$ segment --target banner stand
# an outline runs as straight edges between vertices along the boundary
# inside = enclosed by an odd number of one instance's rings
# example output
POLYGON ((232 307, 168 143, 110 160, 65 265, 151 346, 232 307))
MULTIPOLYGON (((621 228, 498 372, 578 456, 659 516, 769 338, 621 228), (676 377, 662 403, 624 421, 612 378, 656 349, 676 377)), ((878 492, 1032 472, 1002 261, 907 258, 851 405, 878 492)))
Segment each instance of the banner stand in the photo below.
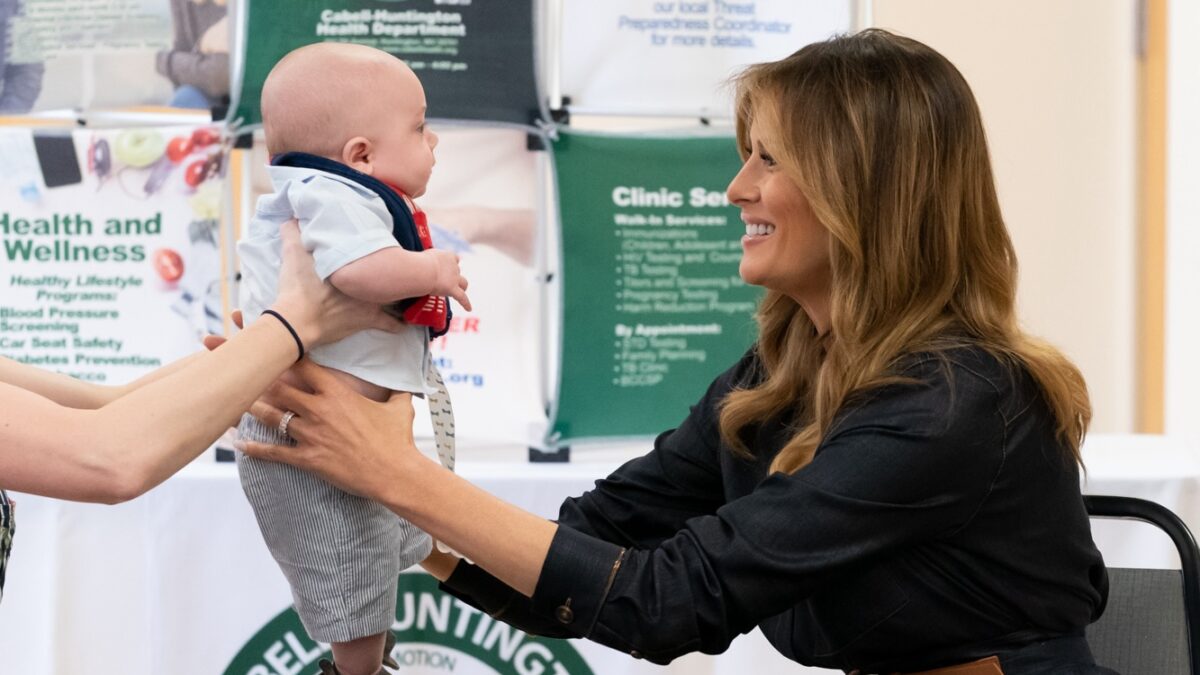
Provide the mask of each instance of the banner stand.
POLYGON ((570 462, 570 445, 564 445, 546 449, 530 446, 528 449, 528 461, 531 463, 565 463, 570 462))

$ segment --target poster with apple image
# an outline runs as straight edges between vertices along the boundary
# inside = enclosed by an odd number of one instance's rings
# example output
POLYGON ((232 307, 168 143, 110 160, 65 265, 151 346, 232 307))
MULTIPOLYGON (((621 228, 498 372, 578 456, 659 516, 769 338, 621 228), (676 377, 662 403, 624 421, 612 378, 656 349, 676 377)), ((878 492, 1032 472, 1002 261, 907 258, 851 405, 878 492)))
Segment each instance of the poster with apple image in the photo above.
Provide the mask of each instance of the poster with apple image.
POLYGON ((241 56, 235 72, 229 120, 244 127, 261 125, 259 101, 264 80, 275 63, 292 49, 318 42, 331 41, 361 44, 387 51, 408 63, 421 80, 428 100, 428 116, 432 119, 491 121, 525 125, 546 117, 535 70, 535 17, 542 17, 541 0, 470 1, 464 0, 329 0, 319 3, 290 0, 258 0, 240 3, 234 53, 241 56))
MULTIPOLYGON (((69 109, 76 110, 112 109, 149 105, 167 105, 175 84, 159 70, 160 55, 173 51, 188 27, 177 26, 172 16, 172 4, 186 5, 175 0, 7 0, 1 4, 15 9, 8 21, 9 52, 6 64, 20 68, 24 94, 19 108, 13 101, 6 113, 69 109)), ((224 13, 224 1, 202 0, 188 12, 209 11, 207 5, 224 13)), ((228 57, 224 61, 225 90, 228 90, 228 57)), ((203 76, 209 79, 222 77, 219 68, 203 76)))
POLYGON ((0 130, 0 150, 13 162, 0 176, 0 246, 5 273, 0 282, 5 302, 0 311, 0 332, 7 337, 0 351, 4 356, 94 382, 123 383, 200 348, 203 334, 221 332, 226 300, 221 268, 223 185, 226 153, 214 126, 156 127, 34 132, 24 127, 0 130))
POLYGON ((728 79, 746 64, 777 60, 808 44, 852 29, 856 0, 826 0, 803 2, 792 0, 665 0, 608 0, 604 2, 563 2, 561 35, 561 89, 571 111, 616 114, 665 114, 727 118, 733 113, 728 79))

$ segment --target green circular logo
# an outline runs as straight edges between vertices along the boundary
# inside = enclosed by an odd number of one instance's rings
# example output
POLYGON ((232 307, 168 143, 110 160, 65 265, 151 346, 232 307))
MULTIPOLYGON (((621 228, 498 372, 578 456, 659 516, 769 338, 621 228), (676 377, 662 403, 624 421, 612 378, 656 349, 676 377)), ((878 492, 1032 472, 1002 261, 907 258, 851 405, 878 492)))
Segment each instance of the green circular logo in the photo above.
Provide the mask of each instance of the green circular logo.
MULTIPOLYGON (((397 639, 393 655, 405 673, 453 673, 459 675, 594 675, 583 659, 568 641, 531 636, 489 616, 438 589, 436 580, 429 575, 416 573, 400 575, 396 619, 392 627, 397 639)), ((317 675, 317 661, 327 657, 329 647, 309 639, 293 609, 288 608, 270 621, 249 640, 224 671, 224 675, 317 675)))

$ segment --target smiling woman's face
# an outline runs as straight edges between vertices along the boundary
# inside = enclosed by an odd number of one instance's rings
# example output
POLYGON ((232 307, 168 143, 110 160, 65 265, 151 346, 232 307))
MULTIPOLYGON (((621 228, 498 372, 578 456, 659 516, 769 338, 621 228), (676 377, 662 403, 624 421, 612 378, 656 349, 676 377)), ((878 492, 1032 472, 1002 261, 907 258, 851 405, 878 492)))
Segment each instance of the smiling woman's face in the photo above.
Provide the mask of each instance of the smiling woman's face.
POLYGON ((726 190, 729 201, 739 207, 746 229, 742 239, 743 253, 739 272, 744 281, 786 294, 806 308, 827 306, 831 281, 828 231, 816 218, 807 199, 796 184, 775 161, 772 154, 773 135, 765 135, 756 122, 751 124, 749 138, 751 143, 746 161, 726 190))

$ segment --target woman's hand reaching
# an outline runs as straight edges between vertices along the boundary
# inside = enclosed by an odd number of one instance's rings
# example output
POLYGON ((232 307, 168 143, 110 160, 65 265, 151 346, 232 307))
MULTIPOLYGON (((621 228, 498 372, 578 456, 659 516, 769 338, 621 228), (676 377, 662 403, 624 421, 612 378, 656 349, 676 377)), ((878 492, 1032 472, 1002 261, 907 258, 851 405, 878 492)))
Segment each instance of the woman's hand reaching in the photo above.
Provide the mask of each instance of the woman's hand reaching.
POLYGON ((382 502, 390 492, 399 488, 413 473, 407 469, 415 461, 426 460, 415 445, 412 432, 414 413, 409 393, 394 393, 388 401, 380 403, 363 397, 332 374, 308 359, 302 359, 290 372, 295 382, 277 381, 251 406, 250 413, 270 427, 278 427, 286 411, 294 413, 287 423, 287 432, 298 444, 294 447, 245 441, 240 449, 251 457, 287 463, 316 474, 345 491, 382 502))

